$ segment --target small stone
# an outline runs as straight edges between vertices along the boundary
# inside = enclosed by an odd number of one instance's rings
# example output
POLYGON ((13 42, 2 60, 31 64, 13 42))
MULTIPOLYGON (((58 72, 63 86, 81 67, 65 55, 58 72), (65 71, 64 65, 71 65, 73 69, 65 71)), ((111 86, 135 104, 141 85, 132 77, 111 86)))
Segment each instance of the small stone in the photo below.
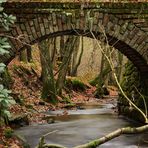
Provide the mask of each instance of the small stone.
POLYGON ((40 100, 39 105, 45 105, 45 102, 41 101, 40 100))

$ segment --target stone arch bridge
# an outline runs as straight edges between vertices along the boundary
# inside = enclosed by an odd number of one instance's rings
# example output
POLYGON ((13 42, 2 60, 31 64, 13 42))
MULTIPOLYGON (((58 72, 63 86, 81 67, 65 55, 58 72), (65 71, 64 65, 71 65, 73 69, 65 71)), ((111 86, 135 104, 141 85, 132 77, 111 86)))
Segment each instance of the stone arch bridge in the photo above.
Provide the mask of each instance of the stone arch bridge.
POLYGON ((92 37, 90 32, 92 32, 96 35, 98 39, 102 37, 102 27, 105 32, 108 40, 108 43, 113 46, 124 54, 129 59, 130 59, 139 70, 143 76, 148 77, 147 72, 148 74, 148 3, 144 0, 140 0, 135 3, 132 2, 132 0, 128 1, 124 1, 123 3, 117 1, 115 2, 105 2, 101 0, 98 2, 73 2, 69 0, 68 2, 59 2, 55 1, 51 2, 40 2, 37 0, 32 0, 24 2, 20 2, 20 0, 8 0, 10 1, 3 4, 4 10, 7 14, 12 14, 16 17, 16 21, 10 30, 11 31, 6 31, 1 28, 1 33, 10 36, 9 40, 12 46, 9 56, 2 57, 1 60, 7 63, 22 49, 29 44, 33 44, 44 39, 61 35, 76 35, 80 34, 92 37))

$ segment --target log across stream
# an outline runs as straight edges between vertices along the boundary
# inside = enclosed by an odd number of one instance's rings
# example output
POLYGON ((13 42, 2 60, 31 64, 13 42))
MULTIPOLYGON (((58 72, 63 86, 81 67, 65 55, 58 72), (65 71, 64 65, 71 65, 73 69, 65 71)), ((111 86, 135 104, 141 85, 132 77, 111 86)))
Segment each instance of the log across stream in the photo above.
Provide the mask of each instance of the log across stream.
MULTIPOLYGON (((34 148, 38 143, 40 137, 47 134, 46 138, 45 139, 47 143, 51 143, 60 144, 69 148, 71 148, 77 145, 83 144, 94 139, 101 137, 119 128, 129 126, 133 126, 137 124, 124 118, 124 117, 116 115, 112 109, 113 105, 111 104, 101 105, 91 104, 85 105, 87 104, 81 104, 79 108, 76 110, 70 110, 68 111, 68 115, 64 115, 60 116, 60 114, 62 114, 64 110, 52 111, 46 112, 50 117, 51 119, 54 118, 55 122, 51 124, 33 125, 20 128, 15 131, 18 134, 24 137, 32 148, 34 148)), ((127 135, 123 135, 108 142, 100 146, 102 148, 137 148, 138 146, 141 148, 147 148, 148 146, 148 132, 143 134, 127 135)))

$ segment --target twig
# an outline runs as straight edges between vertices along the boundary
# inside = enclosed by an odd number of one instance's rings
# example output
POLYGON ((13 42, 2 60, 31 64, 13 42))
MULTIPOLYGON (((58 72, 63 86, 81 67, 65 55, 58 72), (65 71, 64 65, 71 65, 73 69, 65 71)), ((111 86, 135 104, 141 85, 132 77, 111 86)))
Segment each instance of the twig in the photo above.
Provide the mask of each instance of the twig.
POLYGON ((139 91, 136 86, 134 86, 136 91, 137 91, 142 98, 144 103, 145 110, 146 118, 147 116, 147 110, 148 112, 147 108, 147 104, 144 97, 139 91))
MULTIPOLYGON (((130 100, 125 93, 122 88, 119 82, 115 72, 113 61, 110 59, 109 58, 103 50, 99 43, 98 42, 98 41, 92 31, 91 33, 92 35, 95 40, 96 40, 97 44, 101 51, 104 55, 109 63, 109 64, 111 68, 116 82, 119 88, 119 89, 128 102, 138 111, 139 111, 144 118, 145 119, 145 123, 148 123, 148 119, 144 112, 130 100)), ((106 38, 107 45, 109 45, 108 42, 105 32, 104 34, 106 38)))
POLYGON ((56 132, 58 132, 58 130, 54 130, 54 131, 49 132, 43 135, 43 137, 45 137, 56 132))

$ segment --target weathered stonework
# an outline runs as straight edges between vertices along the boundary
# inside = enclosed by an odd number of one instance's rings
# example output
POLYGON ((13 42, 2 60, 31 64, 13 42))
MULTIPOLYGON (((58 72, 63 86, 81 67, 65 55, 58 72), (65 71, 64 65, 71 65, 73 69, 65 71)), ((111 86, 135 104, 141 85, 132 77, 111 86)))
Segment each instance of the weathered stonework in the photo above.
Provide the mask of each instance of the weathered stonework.
MULTIPOLYGON (((147 51, 148 44, 147 40, 148 36, 148 32, 143 31, 142 25, 144 22, 144 28, 148 23, 147 19, 141 21, 140 23, 139 16, 137 16, 137 22, 135 17, 132 21, 133 13, 134 12, 129 12, 128 17, 123 13, 122 15, 117 11, 113 13, 106 13, 110 7, 110 10, 112 5, 104 4, 99 4, 105 9, 97 8, 95 4, 90 5, 88 11, 87 9, 83 10, 78 10, 77 11, 78 4, 73 4, 72 6, 72 10, 52 10, 48 9, 50 12, 44 10, 44 6, 47 10, 47 7, 44 2, 44 4, 40 3, 41 9, 36 8, 38 7, 29 7, 32 6, 38 6, 37 3, 26 3, 24 6, 29 9, 23 9, 17 12, 17 9, 13 9, 15 4, 12 3, 6 10, 7 13, 13 13, 17 16, 17 20, 14 28, 13 26, 10 34, 12 34, 14 38, 18 38, 19 34, 20 35, 24 36, 23 43, 17 40, 12 40, 11 38, 11 43, 16 50, 18 51, 25 46, 24 42, 29 44, 33 44, 36 40, 37 41, 47 38, 45 37, 50 37, 65 34, 76 34, 76 32, 88 35, 89 31, 93 31, 97 35, 102 34, 102 27, 105 31, 108 39, 113 38, 115 40, 108 43, 113 44, 119 40, 121 42, 120 45, 121 46, 113 45, 132 61, 138 69, 143 70, 139 67, 142 65, 146 65, 143 67, 147 67, 148 61, 148 49, 147 51), (135 54, 138 61, 135 61, 134 56, 135 54), (39 13, 35 11, 40 10, 39 13), (73 10, 75 7, 77 9, 73 10), (126 47, 126 49, 122 49, 126 47), (130 14, 131 13, 131 17, 130 14)), ((20 2, 18 6, 17 4, 18 9, 23 8, 23 3, 21 6, 20 2)), ((51 2, 51 7, 48 1, 49 8, 54 7, 54 6, 51 2)), ((66 7, 66 6, 62 4, 57 6, 66 7)), ((148 71, 146 68, 144 71, 148 71)), ((146 15, 148 13, 144 12, 146 15)), ((120 7, 120 5, 117 6, 120 7)), ((127 8, 128 4, 126 7, 127 8)), ((138 7, 140 6, 135 6, 138 7)))
MULTIPOLYGON (((148 88, 145 80, 138 71, 136 67, 130 62, 129 61, 126 65, 125 70, 121 84, 121 86, 124 92, 131 101, 139 108, 145 113, 147 112, 145 107, 148 106, 148 88)), ((143 122, 145 122, 145 120, 141 114, 131 105, 123 95, 124 94, 119 94, 118 104, 119 114, 123 114, 133 119, 143 122)))
MULTIPOLYGON (((138 15, 136 19, 135 11, 131 12, 129 7, 129 12, 127 9, 130 3, 125 7, 128 12, 126 16, 123 12, 114 11, 117 10, 123 10, 125 4, 122 6, 110 3, 110 6, 106 3, 102 4, 101 2, 97 4, 93 3, 88 6, 81 7, 78 9, 79 5, 74 3, 72 4, 62 4, 57 3, 57 9, 55 9, 55 5, 52 3, 47 2, 47 5, 44 3, 28 2, 30 3, 18 3, 16 6, 15 3, 6 3, 6 7, 5 12, 13 14, 14 12, 17 18, 16 24, 12 28, 10 32, 10 36, 12 34, 15 39, 10 39, 10 41, 13 46, 12 53, 21 50, 26 45, 25 43, 29 44, 33 44, 46 38, 65 34, 73 34, 77 35, 82 34, 91 37, 91 31, 93 31, 96 36, 101 38, 103 30, 105 30, 110 45, 112 45, 130 59, 134 64, 143 74, 148 72, 148 41, 147 43, 148 36, 148 32, 144 31, 142 26, 144 23, 144 28, 148 27, 148 20, 143 18, 141 23, 138 15), (17 39, 20 35, 24 37, 19 40, 17 39), (111 13, 111 7, 115 8, 111 13), (38 5, 40 5, 40 9, 38 9, 38 5), (68 9, 70 5, 71 9, 68 9), (63 7, 63 10, 59 9, 63 7), (54 9, 50 9, 53 7, 54 9)), ((144 16, 148 16, 148 12, 144 11, 144 16)), ((140 9, 139 5, 133 4, 135 7, 140 9)), ((6 62, 8 62, 11 60, 5 58, 6 62)), ((144 2, 143 4, 145 8, 146 7, 144 2)))

